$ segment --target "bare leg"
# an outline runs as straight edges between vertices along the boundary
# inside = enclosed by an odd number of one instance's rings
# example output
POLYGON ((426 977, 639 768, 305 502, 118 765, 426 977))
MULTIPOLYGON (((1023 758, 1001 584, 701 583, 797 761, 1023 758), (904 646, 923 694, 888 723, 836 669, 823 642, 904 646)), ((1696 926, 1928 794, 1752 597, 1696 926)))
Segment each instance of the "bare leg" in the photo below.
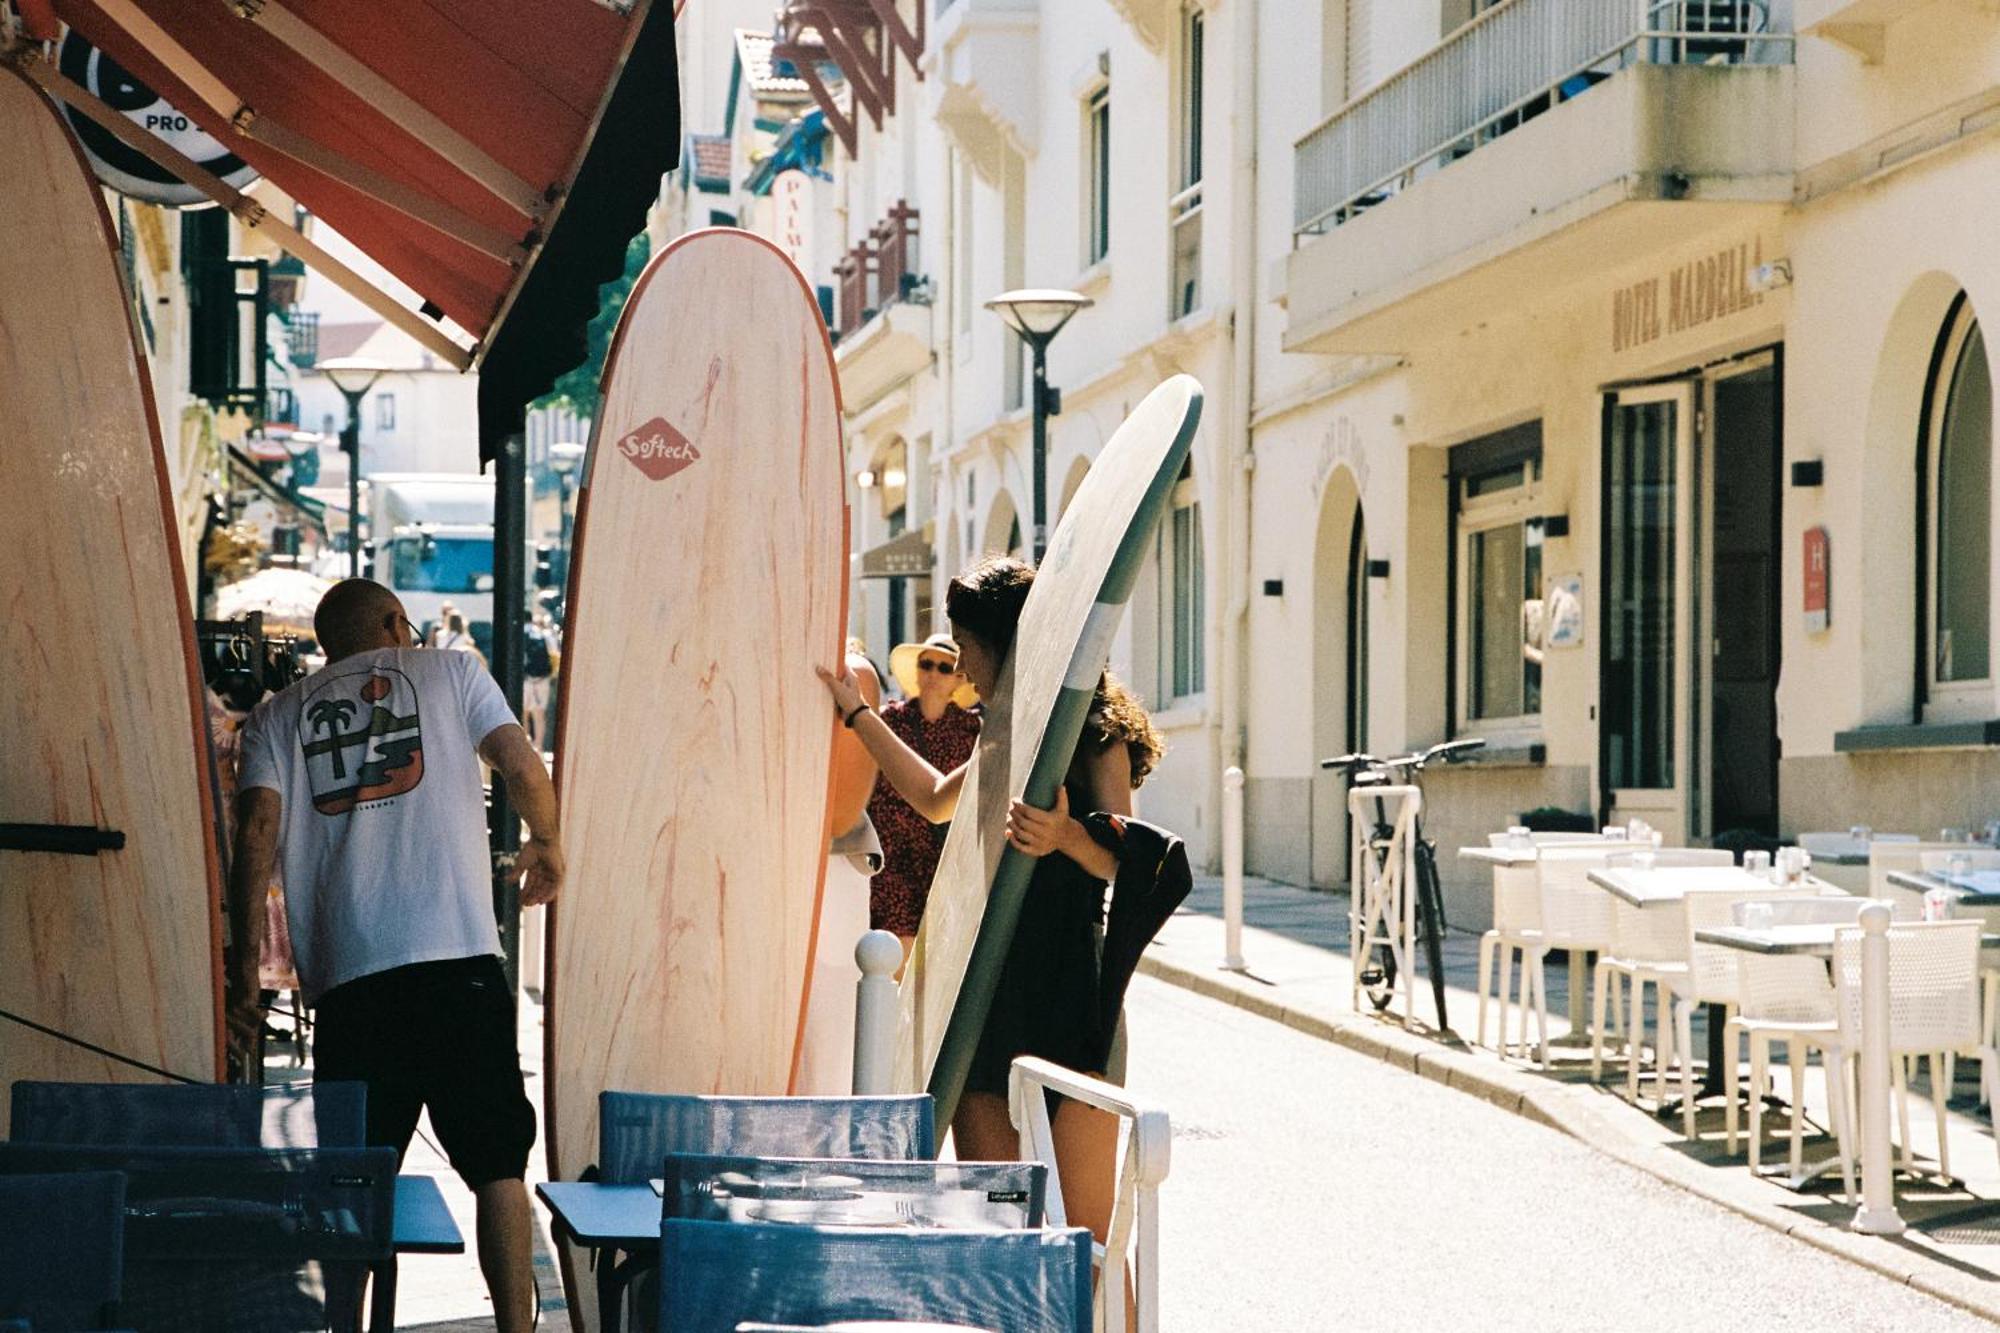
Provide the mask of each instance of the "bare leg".
POLYGON ((477 1192, 477 1246, 481 1269, 491 1294, 498 1333, 526 1333, 533 1327, 537 1301, 532 1262, 532 1220, 525 1183, 518 1179, 504 1179, 484 1185, 477 1192))
POLYGON ((1019 1137, 1011 1122, 1006 1100, 996 1094, 969 1092, 962 1096, 952 1124, 953 1141, 957 1158, 961 1161, 1011 1161, 1019 1158, 1019 1137))

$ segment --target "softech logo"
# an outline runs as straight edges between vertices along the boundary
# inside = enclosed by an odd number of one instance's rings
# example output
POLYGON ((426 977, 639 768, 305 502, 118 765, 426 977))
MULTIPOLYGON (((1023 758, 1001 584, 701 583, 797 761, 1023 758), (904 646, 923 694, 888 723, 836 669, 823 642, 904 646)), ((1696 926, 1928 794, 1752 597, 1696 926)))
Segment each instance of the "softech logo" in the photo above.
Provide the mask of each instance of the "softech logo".
POLYGON ((700 459, 701 455, 692 442, 663 418, 655 417, 619 439, 617 446, 619 452, 634 464, 649 480, 660 481, 684 469, 700 459))

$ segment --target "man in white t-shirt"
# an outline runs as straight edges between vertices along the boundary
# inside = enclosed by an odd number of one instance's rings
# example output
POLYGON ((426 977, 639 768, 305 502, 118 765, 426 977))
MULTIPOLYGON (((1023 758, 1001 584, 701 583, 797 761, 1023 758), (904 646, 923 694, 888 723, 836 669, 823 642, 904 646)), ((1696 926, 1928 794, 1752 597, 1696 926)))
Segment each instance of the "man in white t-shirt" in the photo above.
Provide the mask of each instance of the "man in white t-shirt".
MULTIPOLYGON (((307 1004, 318 1006, 315 1077, 366 1083, 369 1142, 405 1150, 425 1107, 453 1166, 478 1198, 478 1251, 501 1330, 530 1329, 535 1309, 530 1212, 523 1177, 536 1130, 518 1059, 514 997, 506 982, 494 914, 480 759, 501 775, 531 834, 516 865, 524 907, 552 901, 564 874, 553 785, 541 759, 476 655, 422 648, 399 600, 381 584, 353 578, 331 588, 316 610, 315 631, 329 664, 260 704, 242 728, 236 845, 229 895, 235 940, 257 940, 255 910, 279 853, 297 970, 307 1004)), ((239 1042, 250 1042, 261 1027, 255 948, 239 949, 231 974, 230 1029, 239 1042)))

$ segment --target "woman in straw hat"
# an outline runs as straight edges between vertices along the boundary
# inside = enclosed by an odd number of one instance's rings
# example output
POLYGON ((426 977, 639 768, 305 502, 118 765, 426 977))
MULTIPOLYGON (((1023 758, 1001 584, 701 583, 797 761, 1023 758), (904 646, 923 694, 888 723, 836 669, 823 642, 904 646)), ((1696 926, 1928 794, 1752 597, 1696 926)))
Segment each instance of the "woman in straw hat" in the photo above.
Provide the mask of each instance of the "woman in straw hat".
MULTIPOLYGON (((937 632, 921 642, 899 644, 890 655, 890 671, 906 697, 881 707, 880 717, 901 740, 939 771, 949 773, 969 760, 978 735, 980 719, 972 710, 978 696, 959 668, 959 646, 950 636, 937 632)), ((871 885, 871 925, 899 936, 906 958, 920 922, 943 844, 944 826, 930 823, 898 795, 891 784, 878 782, 867 810, 883 845, 883 868, 871 885)))

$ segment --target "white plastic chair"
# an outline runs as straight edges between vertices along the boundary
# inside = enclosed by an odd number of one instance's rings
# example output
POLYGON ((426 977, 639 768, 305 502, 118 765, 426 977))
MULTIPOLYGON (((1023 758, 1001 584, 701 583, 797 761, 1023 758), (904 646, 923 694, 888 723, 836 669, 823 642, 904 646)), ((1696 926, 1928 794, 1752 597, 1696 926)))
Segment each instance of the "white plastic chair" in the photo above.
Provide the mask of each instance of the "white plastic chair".
MULTIPOLYGON (((1888 933, 1890 1009, 1889 1051, 1895 1077, 1905 1168, 1911 1164, 1906 1056, 1929 1056, 1940 1171, 1950 1178, 1948 1125, 1945 1105, 1949 1090, 1942 1075, 1943 1057, 1951 1053, 1981 1059, 1981 1087, 1990 1093, 1996 1052, 1983 1042, 1979 982, 1980 923, 1973 921, 1893 923, 1888 933)), ((1848 1084, 1851 1064, 1860 1057, 1862 1016, 1861 960, 1863 935, 1859 928, 1836 933, 1832 968, 1836 997, 1836 1029, 1829 1039, 1826 1056, 1843 1182, 1851 1201, 1854 1189, 1853 1120, 1848 1084)))
MULTIPOLYGON (((1629 1025, 1626 1029, 1626 1101, 1636 1103, 1638 1069, 1645 1030, 1645 987, 1652 983, 1657 994, 1657 1068, 1664 1070, 1673 1062, 1673 1036, 1666 988, 1668 979, 1686 971, 1685 920, 1680 903, 1639 908, 1609 893, 1602 894, 1611 905, 1613 927, 1610 946, 1600 955, 1594 973, 1592 1081, 1601 1079, 1604 1050, 1606 1002, 1616 1005, 1622 987, 1630 983, 1629 1025)), ((1654 869, 1725 867, 1734 863, 1728 850, 1679 848, 1651 851, 1654 869)), ((1635 853, 1623 849, 1609 858, 1609 866, 1633 865, 1635 853)))
MULTIPOLYGON (((1612 936, 1611 897, 1589 881, 1589 871, 1605 867, 1615 851, 1624 850, 1618 844, 1604 843, 1594 846, 1553 846, 1543 850, 1537 860, 1541 934, 1538 943, 1524 949, 1521 997, 1520 1045, 1526 1048, 1527 1008, 1531 995, 1538 1026, 1538 1059, 1545 1066, 1549 1063, 1545 962, 1550 949, 1602 953, 1610 947, 1612 936)), ((1501 1038, 1504 1044, 1504 1012, 1501 1038)))
MULTIPOLYGON (((1683 904, 1685 970, 1665 979, 1672 996, 1672 1012, 1681 1088, 1684 1135, 1691 1140, 1697 1137, 1691 1030, 1693 1008, 1705 1004, 1719 1005, 1725 1008, 1725 1035, 1739 999, 1739 960, 1746 956, 1742 951, 1697 940, 1696 931, 1733 924, 1735 904, 1756 900, 1798 896, 1808 890, 1771 886, 1742 889, 1700 889, 1686 894, 1683 904)), ((1736 1063, 1733 1045, 1725 1050, 1725 1063, 1732 1071, 1736 1063)), ((1660 1067, 1663 1074, 1667 1067, 1664 1059, 1660 1067)))
MULTIPOLYGON (((1810 1049, 1822 1049, 1835 1027, 1835 993, 1823 959, 1804 955, 1758 955, 1745 952, 1737 959, 1739 983, 1736 1015, 1726 1023, 1725 1038, 1730 1057, 1725 1067, 1727 1151, 1735 1153, 1738 1127, 1738 1066, 1735 1056, 1738 1038, 1747 1039, 1751 1078, 1748 1165, 1754 1175, 1761 1167, 1763 1093, 1773 1044, 1784 1040, 1791 1076, 1789 1168, 1795 1179, 1803 1169, 1803 1082, 1810 1049)), ((1779 898, 1761 897, 1738 901, 1731 910, 1736 924, 1742 926, 1752 904, 1760 905, 1770 925, 1853 924, 1868 899, 1796 894, 1779 898)))

